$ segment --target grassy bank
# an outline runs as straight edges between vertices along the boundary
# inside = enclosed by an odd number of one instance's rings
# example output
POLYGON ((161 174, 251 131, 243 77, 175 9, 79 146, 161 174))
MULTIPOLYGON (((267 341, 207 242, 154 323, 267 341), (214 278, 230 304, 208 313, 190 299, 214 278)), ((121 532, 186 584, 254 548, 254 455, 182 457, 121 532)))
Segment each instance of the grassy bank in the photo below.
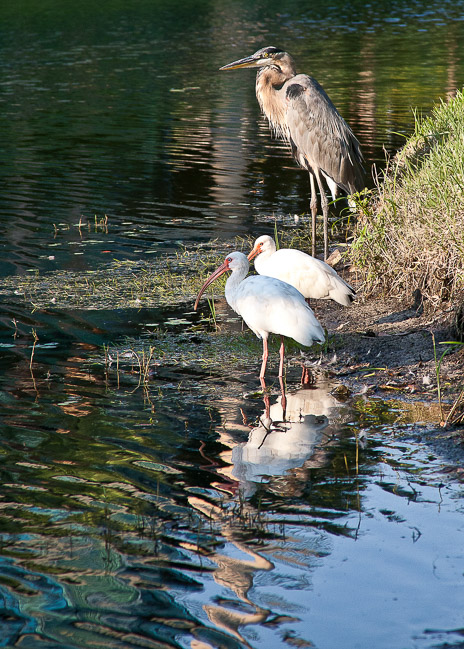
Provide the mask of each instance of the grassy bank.
POLYGON ((356 226, 355 239, 351 248, 353 261, 363 274, 367 293, 381 292, 391 296, 403 296, 409 300, 416 288, 420 290, 428 305, 434 308, 444 301, 459 301, 463 289, 464 273, 464 95, 460 91, 453 99, 436 107, 430 117, 423 119, 416 117, 415 133, 406 141, 405 147, 387 164, 386 172, 378 180, 377 187, 363 206, 362 214, 356 226))

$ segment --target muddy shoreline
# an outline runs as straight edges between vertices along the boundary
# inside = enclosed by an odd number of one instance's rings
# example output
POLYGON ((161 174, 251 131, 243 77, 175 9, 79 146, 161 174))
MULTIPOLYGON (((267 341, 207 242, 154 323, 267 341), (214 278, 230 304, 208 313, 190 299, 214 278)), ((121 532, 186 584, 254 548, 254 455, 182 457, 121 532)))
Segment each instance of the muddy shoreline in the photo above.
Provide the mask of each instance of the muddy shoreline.
MULTIPOLYGON (((311 305, 320 321, 329 333, 329 348, 320 361, 320 368, 341 384, 351 398, 362 395, 406 401, 410 403, 419 402, 435 405, 437 412, 437 425, 411 427, 408 433, 411 437, 419 437, 428 443, 450 463, 464 465, 464 426, 461 421, 455 425, 442 426, 438 401, 437 366, 435 352, 439 361, 445 349, 451 350, 441 359, 439 371, 441 395, 444 417, 448 413, 463 387, 464 347, 440 344, 457 339, 454 327, 455 308, 448 303, 439 310, 426 309, 417 296, 410 296, 409 301, 392 298, 358 297, 351 307, 345 308, 331 301, 316 301, 311 305)), ((448 468, 460 472, 460 467, 448 468)))

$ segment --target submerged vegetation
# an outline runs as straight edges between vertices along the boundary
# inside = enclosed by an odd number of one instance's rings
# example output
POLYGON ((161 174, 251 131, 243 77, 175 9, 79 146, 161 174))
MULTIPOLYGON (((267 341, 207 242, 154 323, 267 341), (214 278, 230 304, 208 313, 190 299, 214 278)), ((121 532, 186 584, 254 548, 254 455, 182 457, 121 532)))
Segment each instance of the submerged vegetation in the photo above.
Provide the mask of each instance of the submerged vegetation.
MULTIPOLYGON (((169 331, 159 328, 149 331, 142 339, 127 338, 117 346, 113 345, 104 348, 105 366, 108 374, 131 373, 136 376, 139 385, 147 384, 158 367, 166 368, 179 368, 191 375, 200 372, 212 373, 218 376, 222 375, 225 366, 231 368, 231 374, 250 371, 254 372, 260 363, 260 357, 262 353, 262 343, 249 329, 233 331, 228 325, 214 332, 205 330, 204 323, 200 326, 191 325, 183 331, 169 331)), ((293 359, 287 359, 287 366, 298 367, 303 363, 298 359, 299 350, 305 349, 305 361, 309 357, 314 364, 320 358, 322 346, 314 345, 310 352, 289 338, 286 344, 287 353, 295 355, 293 359)), ((269 365, 278 366, 280 342, 277 337, 272 337, 269 342, 269 365)), ((238 323, 240 318, 234 318, 238 323)))
POLYGON ((382 177, 378 178, 377 187, 362 206, 362 215, 356 226, 355 238, 351 248, 352 259, 365 276, 365 286, 368 293, 383 291, 387 295, 409 297, 417 288, 432 307, 446 300, 457 300, 464 283, 464 94, 460 92, 448 102, 437 105, 430 117, 422 119, 417 116, 415 132, 393 159, 389 161, 382 177))
MULTIPOLYGON (((12 276, 1 279, 0 294, 12 293, 23 298, 33 308, 67 308, 98 309, 160 307, 191 301, 201 285, 203 279, 218 262, 217 242, 212 241, 207 244, 198 244, 193 251, 186 248, 173 256, 147 261, 114 260, 106 266, 94 271, 79 272, 57 271, 40 275, 35 273, 24 276, 12 276)), ((220 249, 222 255, 231 244, 222 243, 220 249)), ((236 244, 243 246, 243 242, 236 244)))
MULTIPOLYGON (((227 253, 236 250, 248 253, 252 246, 252 238, 237 237, 231 241, 214 240, 204 244, 198 243, 194 249, 185 247, 176 254, 146 261, 115 260, 99 269, 82 272, 58 271, 41 274, 37 273, 1 278, 0 295, 14 294, 30 305, 31 310, 49 308, 109 309, 118 308, 150 308, 170 306, 187 302, 193 302, 204 280, 219 264, 227 253)), ((278 233, 277 238, 282 246, 309 249, 311 244, 310 235, 306 223, 296 228, 278 233)), ((215 287, 215 295, 223 294, 226 276, 218 281, 215 287)))

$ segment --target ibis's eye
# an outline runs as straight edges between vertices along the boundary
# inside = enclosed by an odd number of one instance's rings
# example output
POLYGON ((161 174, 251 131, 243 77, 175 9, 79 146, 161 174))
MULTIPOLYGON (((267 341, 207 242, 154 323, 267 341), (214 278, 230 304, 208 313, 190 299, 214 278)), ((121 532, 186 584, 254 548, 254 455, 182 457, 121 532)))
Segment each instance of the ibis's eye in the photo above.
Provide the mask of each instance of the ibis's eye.
POLYGON ((232 258, 230 257, 229 257, 225 260, 229 263, 232 262, 232 258))

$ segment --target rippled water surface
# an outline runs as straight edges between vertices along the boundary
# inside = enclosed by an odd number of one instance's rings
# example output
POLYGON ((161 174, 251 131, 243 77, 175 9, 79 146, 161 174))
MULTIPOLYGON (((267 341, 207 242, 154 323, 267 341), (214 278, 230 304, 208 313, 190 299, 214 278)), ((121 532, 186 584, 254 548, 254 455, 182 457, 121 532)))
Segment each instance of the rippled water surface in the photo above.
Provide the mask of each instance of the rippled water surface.
POLYGON ((438 424, 439 414, 430 403, 412 415, 405 403, 358 397, 342 403, 333 384, 319 373, 312 389, 298 387, 298 366, 290 366, 284 395, 276 378, 275 347, 268 373, 269 400, 258 389, 259 344, 218 305, 219 333, 208 327, 189 302, 176 300, 160 309, 112 308, 110 289, 104 307, 80 308, 73 292, 63 308, 64 278, 46 309, 5 283, 16 275, 37 276, 39 291, 63 269, 83 278, 87 271, 108 272, 109 263, 150 262, 212 240, 273 231, 274 221, 293 228, 293 215, 307 213, 309 182, 259 116, 252 71, 218 72, 220 66, 269 44, 290 50, 300 67, 321 82, 361 141, 368 169, 384 165, 385 151, 394 152, 414 126, 413 107, 425 114, 463 85, 464 2, 305 3, 140 0, 136 2, 21 1, 0 7, 1 250, 0 377, 0 646, 27 649, 288 647, 405 649, 463 647, 463 518, 461 473, 427 441, 427 432, 438 424), (143 355, 133 353, 143 343, 152 354, 146 375, 143 355), (237 350, 243 340, 254 352, 245 362, 237 350), (156 337, 160 323, 169 331, 165 338, 156 337))
POLYGON ((290 646, 411 647, 461 646, 463 545, 462 487, 452 473, 443 473, 443 461, 416 440, 394 436, 394 431, 407 433, 407 418, 400 403, 358 400, 352 408, 338 401, 322 379, 314 389, 287 388, 284 414, 280 386, 270 384, 269 404, 253 393, 242 392, 255 383, 249 374, 233 381, 199 371, 180 381, 184 371, 159 369, 144 392, 127 372, 118 377, 114 366, 105 377, 83 361, 84 349, 63 365, 50 368, 50 377, 32 382, 25 366, 22 386, 2 383, 2 406, 5 416, 0 465, 2 477, 0 590, 4 608, 1 626, 5 647, 137 647, 141 646, 244 647, 290 646))

